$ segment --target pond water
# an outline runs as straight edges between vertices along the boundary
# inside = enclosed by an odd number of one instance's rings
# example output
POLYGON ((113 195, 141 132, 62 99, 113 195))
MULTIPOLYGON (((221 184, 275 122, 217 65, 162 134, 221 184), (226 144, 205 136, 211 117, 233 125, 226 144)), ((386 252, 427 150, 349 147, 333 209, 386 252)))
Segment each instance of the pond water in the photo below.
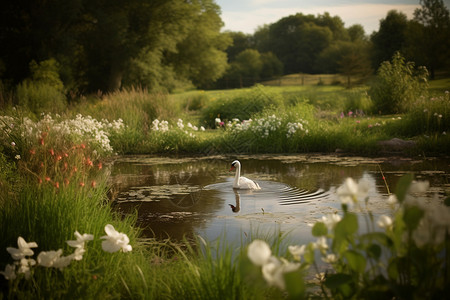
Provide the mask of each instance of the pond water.
POLYGON ((389 206, 387 202, 388 188, 393 191, 399 178, 406 173, 413 173, 418 180, 426 180, 430 182, 430 189, 424 197, 433 205, 440 205, 450 187, 450 158, 403 158, 399 157, 379 158, 354 157, 335 155, 279 155, 182 157, 136 156, 117 157, 112 165, 111 176, 113 183, 115 209, 124 214, 138 212, 138 225, 142 227, 145 236, 150 238, 179 240, 197 235, 211 241, 224 238, 230 242, 239 242, 255 234, 283 233, 289 235, 289 240, 301 243, 312 241, 310 224, 318 220, 324 215, 340 211, 340 202, 335 192, 348 176, 357 181, 363 178, 370 182, 369 201, 368 206, 373 214, 377 215, 389 212, 389 206), (232 186, 235 172, 229 172, 231 162, 238 157, 242 166, 241 175, 253 179, 259 183, 261 190, 254 191, 234 190, 232 186), (383 179, 384 174, 388 187, 383 179))

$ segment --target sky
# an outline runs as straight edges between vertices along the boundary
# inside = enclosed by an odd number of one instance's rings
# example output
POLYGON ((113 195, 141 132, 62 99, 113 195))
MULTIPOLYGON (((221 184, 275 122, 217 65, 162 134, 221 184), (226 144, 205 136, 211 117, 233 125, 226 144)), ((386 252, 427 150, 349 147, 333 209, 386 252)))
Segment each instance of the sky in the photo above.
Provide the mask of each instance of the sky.
MULTIPOLYGON (((379 23, 381 19, 385 18, 389 10, 395 10, 400 11, 407 15, 408 19, 412 19, 414 10, 420 7, 419 0, 373 0, 371 1, 353 0, 247 0, 216 0, 216 2, 221 8, 221 17, 225 25, 222 30, 239 31, 249 34, 253 34, 258 27, 267 24, 275 23, 281 18, 298 13, 318 15, 327 12, 332 16, 339 16, 345 24, 346 29, 355 24, 359 24, 363 26, 367 35, 379 30, 379 23)), ((450 0, 444 0, 444 3, 448 8, 450 0)))

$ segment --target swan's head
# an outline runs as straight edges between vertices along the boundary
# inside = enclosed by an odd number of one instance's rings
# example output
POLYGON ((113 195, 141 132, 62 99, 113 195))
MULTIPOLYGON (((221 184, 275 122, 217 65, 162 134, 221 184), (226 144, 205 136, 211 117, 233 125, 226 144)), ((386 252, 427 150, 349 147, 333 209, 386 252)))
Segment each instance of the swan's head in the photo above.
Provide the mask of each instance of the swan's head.
POLYGON ((236 168, 240 167, 240 162, 237 160, 236 160, 232 162, 231 167, 229 171, 231 171, 235 169, 236 168))

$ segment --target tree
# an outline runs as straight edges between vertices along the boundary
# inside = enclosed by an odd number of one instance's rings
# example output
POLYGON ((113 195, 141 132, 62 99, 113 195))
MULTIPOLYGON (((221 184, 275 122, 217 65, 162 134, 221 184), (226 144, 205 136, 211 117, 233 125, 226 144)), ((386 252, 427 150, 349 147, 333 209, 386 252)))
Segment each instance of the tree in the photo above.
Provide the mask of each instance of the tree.
POLYGON ((177 51, 167 56, 166 61, 168 65, 173 65, 176 73, 193 82, 196 87, 206 87, 211 84, 223 75, 228 67, 227 60, 227 56, 225 51, 232 42, 228 34, 220 33, 223 23, 219 15, 219 7, 211 0, 202 0, 200 1, 192 1, 195 8, 194 12, 190 18, 190 29, 183 41, 177 44, 177 51))
POLYGON ((281 61, 271 52, 266 52, 268 53, 262 53, 261 56, 262 67, 261 71, 260 76, 263 79, 269 79, 278 76, 282 75, 283 71, 283 65, 281 61))
POLYGON ((351 86, 351 77, 356 76, 363 78, 369 75, 372 71, 369 53, 370 44, 366 41, 351 42, 347 41, 339 41, 334 43, 320 54, 317 60, 317 67, 320 72, 325 73, 340 73, 347 76, 347 85, 351 86))
POLYGON ((416 48, 415 55, 421 63, 424 63, 430 71, 431 80, 435 78, 435 70, 443 66, 448 65, 449 61, 450 41, 450 16, 448 8, 444 4, 442 0, 420 0, 421 8, 416 9, 414 13, 414 21, 421 25, 419 26, 415 26, 415 31, 411 33, 413 41, 413 46, 416 48))
POLYGON ((347 29, 347 31, 351 42, 363 41, 367 40, 363 26, 359 24, 355 24, 351 26, 347 29))
POLYGON ((226 69, 226 56, 224 51, 230 40, 219 31, 223 24, 219 16, 219 7, 211 0, 131 0, 127 1, 115 0, 34 0, 7 0, 0 11, 0 64, 4 65, 1 81, 15 84, 30 76, 29 65, 31 61, 39 62, 55 59, 60 66, 60 76, 66 87, 79 92, 101 91, 112 91, 120 88, 123 83, 156 86, 172 85, 176 80, 202 85, 217 78, 226 69), (169 76, 173 81, 164 81, 164 76, 169 76))
POLYGON ((385 18, 380 20, 380 24, 378 32, 374 32, 371 37, 371 40, 373 44, 373 64, 374 68, 378 68, 381 63, 385 61, 389 61, 395 52, 404 50, 406 43, 408 24, 407 16, 403 13, 394 10, 390 10, 385 18))
POLYGON ((232 40, 232 44, 226 49, 228 60, 230 62, 234 61, 237 55, 243 51, 250 48, 254 48, 252 40, 252 35, 246 34, 242 32, 228 32, 228 34, 232 40))
POLYGON ((333 37, 333 32, 327 27, 315 24, 315 17, 311 15, 306 16, 302 14, 296 14, 296 15, 285 17, 270 26, 270 38, 271 50, 282 62, 286 73, 299 73, 297 72, 313 73, 315 60, 319 53, 330 45, 333 37))
POLYGON ((360 43, 350 43, 347 51, 344 52, 344 53, 338 61, 339 69, 339 73, 347 77, 347 87, 351 87, 351 77, 358 76, 361 78, 365 78, 370 75, 372 71, 368 48, 368 43, 358 42, 360 43))

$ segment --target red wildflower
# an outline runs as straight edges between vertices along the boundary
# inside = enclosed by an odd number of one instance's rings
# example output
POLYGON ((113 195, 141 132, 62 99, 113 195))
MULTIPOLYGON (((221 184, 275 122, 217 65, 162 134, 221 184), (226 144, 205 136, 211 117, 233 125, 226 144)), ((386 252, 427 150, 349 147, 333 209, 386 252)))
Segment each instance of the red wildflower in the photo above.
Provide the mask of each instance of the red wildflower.
POLYGON ((87 158, 86 160, 86 164, 89 166, 93 166, 93 162, 89 159, 91 158, 87 158))
POLYGON ((54 156, 55 152, 54 154, 54 151, 52 147, 49 151, 52 156, 54 156))
POLYGON ((96 187, 96 182, 94 181, 91 182, 91 187, 94 188, 96 187))

